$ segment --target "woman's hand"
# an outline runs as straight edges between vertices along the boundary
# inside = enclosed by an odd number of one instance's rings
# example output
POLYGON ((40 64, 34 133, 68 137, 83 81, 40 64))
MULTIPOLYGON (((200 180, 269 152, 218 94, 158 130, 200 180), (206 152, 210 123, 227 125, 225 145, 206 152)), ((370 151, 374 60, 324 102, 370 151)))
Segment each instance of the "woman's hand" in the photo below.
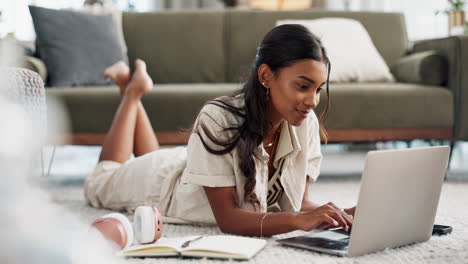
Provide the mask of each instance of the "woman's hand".
POLYGON ((330 227, 336 227, 341 226, 345 231, 349 231, 352 225, 353 221, 353 216, 349 214, 345 211, 341 209, 331 202, 330 202, 313 210, 299 213, 296 217, 296 227, 301 230, 308 231, 315 229, 322 229, 330 227))
POLYGON ((354 219, 355 211, 356 207, 351 207, 353 208, 348 208, 343 210, 349 215, 353 216, 354 219))

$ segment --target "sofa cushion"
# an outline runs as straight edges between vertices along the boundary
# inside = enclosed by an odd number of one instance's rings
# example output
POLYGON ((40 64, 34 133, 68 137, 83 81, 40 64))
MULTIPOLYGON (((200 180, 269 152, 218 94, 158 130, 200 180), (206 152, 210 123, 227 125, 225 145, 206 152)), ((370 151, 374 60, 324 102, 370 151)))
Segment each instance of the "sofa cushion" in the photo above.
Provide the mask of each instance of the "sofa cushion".
POLYGON ((392 66, 392 71, 398 82, 418 83, 432 85, 443 85, 447 82, 448 74, 448 63, 446 58, 434 51, 427 51, 423 52, 418 52, 401 58, 397 63, 392 66))
POLYGON ((37 37, 36 42, 38 56, 45 62, 49 74, 47 84, 50 86, 67 86, 90 85, 108 84, 109 82, 103 78, 103 70, 110 65, 120 60, 126 60, 119 42, 118 36, 111 15, 94 15, 65 10, 57 10, 38 7, 34 6, 29 7, 32 16, 37 37))
MULTIPOLYGON (((433 128, 452 127, 454 123, 453 118, 453 96, 452 92, 444 87, 413 84, 395 83, 350 83, 346 84, 332 84, 330 87, 331 106, 327 116, 326 122, 327 128, 433 128)), ((316 111, 317 115, 321 114, 326 100, 326 92, 321 92, 321 103, 316 111)))
POLYGON ((341 18, 320 18, 322 19, 298 20, 279 20, 276 25, 289 24, 299 24, 304 26, 319 38, 326 49, 332 66, 332 70, 330 74, 330 82, 378 82, 393 81, 393 77, 388 67, 375 47, 367 32, 359 21, 353 19, 341 18))
MULTIPOLYGON (((240 84, 230 84, 220 83, 216 84, 159 84, 141 99, 143 103, 155 131, 177 131, 182 129, 191 128, 196 117, 204 104, 209 100, 224 95, 228 95, 240 88, 240 84)), ((47 96, 54 96, 62 100, 67 109, 71 121, 72 131, 76 133, 106 133, 109 129, 116 110, 120 102, 121 98, 117 87, 96 86, 91 89, 84 87, 74 87, 47 89, 46 92, 47 96)))
MULTIPOLYGON (((453 94, 445 88, 436 86, 430 87, 415 84, 373 83, 371 84, 332 84, 331 89, 331 107, 326 120, 327 128, 428 128, 451 127, 453 123, 453 94)), ((209 100, 222 95, 228 95, 240 88, 241 84, 232 84, 221 83, 217 84, 159 84, 149 93, 143 97, 143 103, 153 126, 156 131, 175 131, 191 127, 201 107, 209 100)), ((78 133, 104 133, 108 131, 114 115, 120 101, 119 93, 117 87, 95 87, 91 89, 84 87, 49 89, 45 90, 48 96, 56 96, 64 100, 72 122, 73 132, 78 133)), ((325 100, 325 92, 322 92, 321 103, 316 111, 317 115, 321 113, 325 100)))
POLYGON ((192 83, 225 82, 225 65, 223 40, 224 36, 224 12, 203 11, 193 12, 179 11, 181 12, 129 13, 123 13, 123 29, 128 49, 128 54, 130 61, 140 58, 146 61, 149 74, 156 83, 192 83))
POLYGON ((266 33, 274 27, 277 20, 288 19, 313 19, 327 17, 338 17, 354 19, 360 21, 369 34, 378 51, 389 66, 393 65, 407 50, 408 42, 404 16, 400 13, 358 12, 322 11, 307 10, 301 11, 272 11, 236 10, 226 12, 226 44, 227 82, 237 82, 245 80, 250 70, 253 63, 257 47, 266 33))

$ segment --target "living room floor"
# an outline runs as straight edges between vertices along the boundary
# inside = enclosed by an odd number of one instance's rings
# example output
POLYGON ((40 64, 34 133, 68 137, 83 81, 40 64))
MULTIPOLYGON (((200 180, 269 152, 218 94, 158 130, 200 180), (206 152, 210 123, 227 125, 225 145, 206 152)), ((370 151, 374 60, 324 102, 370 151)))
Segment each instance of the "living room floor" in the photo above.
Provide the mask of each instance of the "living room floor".
MULTIPOLYGON (((369 144, 328 144, 322 146, 323 160, 319 180, 359 180, 362 172, 365 156, 368 150, 399 149, 403 149, 408 147, 407 142, 381 142, 369 144)), ((81 182, 91 172, 96 164, 101 148, 98 146, 61 146, 56 148, 54 160, 50 169, 50 180, 72 181, 81 182)), ((447 175, 447 181, 468 181, 468 143, 461 142, 457 143, 453 151, 453 155, 447 175)), ((53 154, 53 147, 48 147, 44 149, 44 169, 46 174, 50 164, 50 159, 53 154)), ((419 140, 411 141, 411 147, 424 147, 431 146, 429 142, 419 140)), ((36 173, 41 173, 38 167, 36 173)), ((173 147, 171 146, 162 146, 165 147, 173 147)))
MULTIPOLYGON (((317 263, 467 263, 468 257, 468 212, 465 207, 468 196, 468 143, 459 143, 454 150, 452 162, 442 192, 435 223, 451 225, 454 231, 451 235, 431 238, 428 242, 416 244, 394 249, 390 249, 356 258, 341 258, 305 250, 281 246, 276 243, 276 239, 304 234, 306 232, 296 231, 267 238, 267 246, 254 257, 245 263, 317 263)), ((49 194, 52 203, 59 206, 55 209, 61 215, 50 213, 46 216, 44 212, 39 218, 53 219, 66 230, 66 235, 56 232, 55 236, 62 240, 65 246, 70 236, 69 232, 89 230, 89 224, 100 216, 110 212, 109 210, 92 208, 84 202, 82 185, 86 176, 91 172, 95 165, 100 151, 100 147, 64 146, 57 148, 53 165, 49 177, 34 177, 43 191, 49 194), (81 223, 76 224, 69 220, 64 220, 66 212, 70 212, 71 218, 81 223)), ((324 157, 320 177, 309 191, 310 198, 319 204, 331 201, 344 208, 355 205, 359 191, 359 182, 365 155, 369 149, 383 149, 406 148, 406 142, 391 142, 389 143, 363 144, 329 144, 322 147, 324 157)), ((89 253, 89 246, 78 254, 81 258, 73 257, 73 263, 160 263, 162 259, 152 258, 110 259, 103 258, 100 247, 93 247, 95 256, 89 253)), ((170 237, 177 237, 200 234, 216 235, 221 233, 217 227, 166 224, 163 235, 170 237)), ((163 263, 227 263, 226 261, 207 259, 192 259, 164 258, 163 263)), ((45 149, 45 164, 49 161, 53 149, 49 147, 45 149)), ((421 147, 428 146, 428 142, 414 141, 410 147, 421 147)), ((29 206, 41 207, 33 203, 29 206)), ((47 213, 53 209, 46 209, 47 213)), ((36 172, 40 174, 40 168, 36 172)), ((50 227, 55 230, 56 226, 50 227)), ((53 241, 53 237, 48 239, 53 241)))

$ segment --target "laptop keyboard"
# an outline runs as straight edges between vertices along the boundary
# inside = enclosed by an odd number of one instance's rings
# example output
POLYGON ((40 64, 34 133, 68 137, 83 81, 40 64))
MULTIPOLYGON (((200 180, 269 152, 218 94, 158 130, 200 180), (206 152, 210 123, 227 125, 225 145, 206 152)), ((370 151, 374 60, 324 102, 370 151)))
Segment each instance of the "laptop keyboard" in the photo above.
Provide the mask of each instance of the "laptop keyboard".
POLYGON ((283 244, 305 248, 314 249, 319 249, 319 248, 336 251, 347 251, 349 247, 349 242, 350 240, 349 233, 339 230, 334 230, 331 232, 336 232, 347 237, 340 236, 343 238, 339 239, 338 238, 334 239, 323 237, 300 236, 279 240, 277 241, 283 244))
MULTIPOLYGON (((337 240, 335 239, 331 239, 319 238, 318 244, 317 245, 321 247, 329 249, 342 250, 347 250, 349 245, 350 237, 349 238, 349 233, 341 229, 336 229, 338 230, 333 230, 333 232, 344 235, 348 236, 348 237, 341 239, 337 240)), ((316 239, 318 238, 313 238, 316 239)))
POLYGON ((284 240, 289 240, 299 244, 315 247, 330 249, 337 250, 347 250, 347 249, 349 245, 349 238, 345 238, 340 240, 332 240, 324 238, 312 238, 303 236, 301 237, 297 237, 286 239, 284 240))
POLYGON ((349 244, 349 238, 345 238, 347 239, 337 240, 329 240, 323 243, 320 243, 319 246, 324 248, 331 249, 341 250, 345 250, 348 248, 349 244))

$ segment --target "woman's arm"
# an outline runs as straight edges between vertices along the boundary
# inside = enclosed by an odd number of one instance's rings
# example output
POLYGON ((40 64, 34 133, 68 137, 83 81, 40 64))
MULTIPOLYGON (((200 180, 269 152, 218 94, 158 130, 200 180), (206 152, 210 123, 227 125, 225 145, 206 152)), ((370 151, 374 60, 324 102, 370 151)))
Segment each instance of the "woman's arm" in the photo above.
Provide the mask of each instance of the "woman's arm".
POLYGON ((309 231, 320 226, 341 226, 346 230, 351 224, 351 220, 344 217, 340 210, 330 203, 317 208, 308 212, 289 212, 269 213, 266 217, 264 213, 254 212, 240 208, 236 201, 236 191, 234 187, 204 187, 205 192, 209 201, 214 215, 218 225, 223 232, 241 235, 258 236, 268 236, 299 230, 309 231), (263 218, 263 226, 261 223, 263 218))
POLYGON ((319 205, 309 200, 309 197, 308 192, 309 194, 310 177, 307 176, 306 179, 306 183, 305 190, 302 202, 301 211, 301 212, 305 212, 313 210, 319 207, 319 205))

